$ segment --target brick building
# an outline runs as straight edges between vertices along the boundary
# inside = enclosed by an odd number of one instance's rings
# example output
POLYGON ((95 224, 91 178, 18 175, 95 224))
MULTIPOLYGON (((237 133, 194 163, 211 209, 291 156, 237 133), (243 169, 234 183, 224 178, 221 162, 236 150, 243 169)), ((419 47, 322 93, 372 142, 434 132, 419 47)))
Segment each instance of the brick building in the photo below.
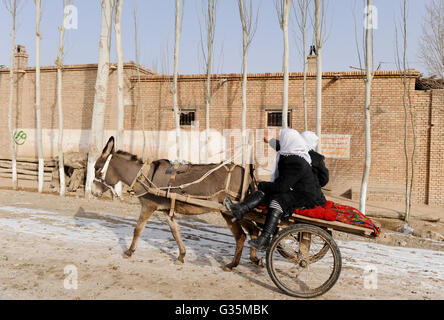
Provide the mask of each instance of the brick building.
MULTIPOLYGON (((355 198, 359 192, 364 165, 364 107, 365 75, 360 72, 324 72, 323 76, 322 149, 327 157, 326 163, 331 173, 331 180, 327 187, 341 193, 349 193, 355 198)), ((404 151, 404 118, 402 73, 396 71, 375 71, 372 87, 371 120, 372 132, 372 160, 368 194, 370 199, 381 199, 400 200, 404 198, 406 163, 404 151)), ((413 128, 416 135, 413 190, 413 203, 443 205, 444 151, 443 143, 444 131, 444 90, 416 90, 415 84, 420 75, 420 71, 410 70, 407 76, 409 94, 414 120, 408 124, 407 143, 411 151, 413 144, 413 128)), ((157 133, 172 131, 174 127, 171 87, 172 77, 157 74, 148 69, 130 62, 124 65, 125 83, 124 95, 125 105, 125 138, 124 149, 141 155, 142 127, 146 132, 146 152, 155 157, 165 157, 166 152, 159 150, 169 144, 157 133)), ((64 151, 88 149, 97 65, 66 65, 63 72, 64 151)), ((281 73, 248 74, 248 95, 247 127, 254 132, 256 141, 261 141, 264 133, 268 135, 276 134, 280 122, 283 78, 281 73)), ((14 127, 27 133, 27 141, 18 147, 18 158, 37 157, 34 141, 35 121, 34 103, 35 99, 35 68, 28 67, 26 49, 19 45, 16 54, 14 116, 14 127)), ((210 127, 220 133, 227 129, 240 129, 241 101, 241 74, 218 74, 213 76, 210 127)), ((201 131, 205 129, 205 75, 180 75, 178 85, 178 97, 183 131, 190 133, 194 130, 201 131)), ((56 67, 41 67, 41 91, 42 123, 44 139, 44 154, 46 158, 56 157, 57 151, 57 140, 58 118, 56 100, 56 67)), ((299 131, 303 131, 302 85, 303 73, 291 73, 289 87, 289 125, 299 131)), ((0 122, 0 158, 9 158, 8 122, 9 69, 3 68, 0 72, 0 110, 4 120, 0 122)), ((107 138, 116 131, 116 106, 117 68, 111 65, 105 125, 107 138)), ((308 129, 315 131, 315 75, 312 64, 307 79, 308 129)), ((260 163, 259 154, 272 159, 274 155, 256 143, 256 160, 260 163)), ((266 175, 268 170, 263 169, 259 174, 266 175)))

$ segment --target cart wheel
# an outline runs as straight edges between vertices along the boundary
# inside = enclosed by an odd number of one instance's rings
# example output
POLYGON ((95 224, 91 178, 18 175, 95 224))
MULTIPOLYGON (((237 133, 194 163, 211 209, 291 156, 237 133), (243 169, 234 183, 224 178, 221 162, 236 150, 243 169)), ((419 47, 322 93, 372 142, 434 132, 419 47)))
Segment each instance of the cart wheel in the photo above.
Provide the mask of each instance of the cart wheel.
MULTIPOLYGON (((329 245, 325 242, 324 245, 318 252, 310 252, 311 258, 312 263, 322 259, 329 250, 329 245)), ((278 244, 276 248, 276 249, 282 256, 283 257, 291 260, 294 256, 294 254, 286 249, 286 247, 281 244, 278 244)), ((294 240, 298 241, 300 240, 296 239, 294 240)))
POLYGON ((266 264, 269 275, 277 287, 287 294, 293 296, 303 298, 312 298, 323 294, 333 287, 339 277, 342 263, 339 249, 336 243, 328 232, 316 226, 305 224, 297 224, 286 228, 279 232, 268 249, 266 255, 266 264))

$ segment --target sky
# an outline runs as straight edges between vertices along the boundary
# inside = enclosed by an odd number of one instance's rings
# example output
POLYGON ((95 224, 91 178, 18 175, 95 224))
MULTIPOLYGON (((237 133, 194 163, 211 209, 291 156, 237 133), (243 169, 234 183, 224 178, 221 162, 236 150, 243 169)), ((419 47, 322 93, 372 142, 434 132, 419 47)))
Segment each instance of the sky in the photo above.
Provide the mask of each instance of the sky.
MULTIPOLYGON (((171 74, 173 70, 174 27, 175 0, 124 0, 122 33, 124 61, 136 61, 135 43, 134 12, 136 13, 138 30, 139 61, 143 65, 158 72, 171 74)), ((356 45, 354 15, 356 19, 356 28, 360 44, 363 42, 364 0, 325 0, 328 4, 326 23, 327 35, 323 48, 323 71, 352 71, 349 66, 360 67, 356 45)), ((278 72, 282 71, 283 34, 280 28, 273 0, 254 0, 254 8, 259 8, 257 30, 248 51, 248 72, 254 73, 271 72, 278 72)), ((78 14, 77 27, 66 31, 64 64, 97 63, 100 28, 100 0, 73 0, 78 14)), ((218 73, 240 73, 242 57, 242 35, 237 0, 218 0, 213 70, 218 73)), ((205 73, 201 51, 201 36, 200 25, 203 24, 202 0, 185 0, 185 6, 182 37, 180 41, 179 74, 190 74, 205 73)), ((378 24, 374 34, 374 65, 382 70, 395 70, 395 24, 400 22, 400 0, 374 0, 373 5, 377 8, 378 24)), ((59 30, 63 16, 63 0, 42 0, 41 41, 41 65, 53 65, 58 53, 59 30)), ((425 5, 431 0, 409 0, 408 19, 408 44, 407 55, 409 67, 417 69, 425 73, 425 68, 418 58, 422 19, 425 13, 425 5)), ((21 6, 17 20, 16 44, 24 45, 29 55, 29 65, 35 65, 35 6, 33 0, 20 0, 21 6)), ((1 0, 0 13, 0 27, 3 32, 0 37, 0 65, 9 65, 11 42, 10 36, 11 19, 1 0)), ((300 72, 303 67, 298 36, 293 12, 291 12, 289 32, 290 48, 290 72, 300 72)), ((110 60, 116 62, 114 29, 110 60)), ((307 48, 312 42, 312 31, 309 30, 307 48)))

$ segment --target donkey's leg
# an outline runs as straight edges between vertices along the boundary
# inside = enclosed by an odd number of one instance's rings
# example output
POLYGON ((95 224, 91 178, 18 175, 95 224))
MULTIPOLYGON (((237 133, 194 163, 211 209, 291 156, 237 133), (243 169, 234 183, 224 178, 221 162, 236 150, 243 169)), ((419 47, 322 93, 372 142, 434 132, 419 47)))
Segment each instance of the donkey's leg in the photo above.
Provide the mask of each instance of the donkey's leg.
MULTIPOLYGON (((247 232, 253 240, 257 238, 259 234, 259 230, 256 225, 248 221, 244 221, 243 223, 242 221, 242 225, 247 231, 247 232)), ((250 260, 255 264, 261 267, 264 267, 264 263, 263 258, 258 258, 257 255, 257 251, 254 247, 250 246, 250 260)))
POLYGON ((142 207, 138 222, 134 230, 134 233, 132 242, 130 248, 126 251, 125 252, 125 256, 130 258, 135 251, 138 240, 142 232, 143 231, 148 220, 156 208, 144 206, 142 203, 142 207))
POLYGON ((179 255, 176 261, 176 264, 183 264, 184 262, 184 257, 186 253, 186 249, 184 244, 181 238, 180 227, 175 218, 174 217, 167 214, 167 222, 170 228, 174 238, 179 248, 179 255))
POLYGON ((246 236, 242 228, 240 223, 238 221, 234 222, 232 222, 232 216, 224 214, 222 214, 222 215, 226 221, 228 226, 232 232, 235 238, 236 242, 236 247, 234 256, 232 262, 224 266, 224 271, 230 271, 239 264, 241 258, 242 252, 246 238, 246 236))

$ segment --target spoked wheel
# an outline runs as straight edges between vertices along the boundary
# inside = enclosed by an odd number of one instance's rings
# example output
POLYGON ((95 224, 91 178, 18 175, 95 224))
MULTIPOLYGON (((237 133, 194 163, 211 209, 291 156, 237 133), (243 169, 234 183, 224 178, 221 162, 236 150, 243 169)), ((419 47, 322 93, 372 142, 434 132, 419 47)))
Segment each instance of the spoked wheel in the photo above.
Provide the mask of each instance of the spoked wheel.
POLYGON ((333 287, 339 277, 342 265, 340 252, 336 243, 328 232, 316 226, 305 224, 299 224, 286 228, 279 232, 268 249, 266 255, 266 263, 268 272, 272 280, 277 287, 289 295, 302 298, 312 298, 323 294, 333 287))
MULTIPOLYGON (((324 243, 324 247, 320 248, 319 252, 313 252, 311 253, 312 255, 311 259, 312 263, 317 261, 320 259, 322 259, 329 250, 329 245, 326 243, 324 243)), ((287 249, 286 248, 283 244, 278 244, 276 248, 276 250, 283 256, 281 257, 287 258, 291 260, 293 256, 294 256, 292 252, 287 249)), ((298 239, 294 239, 298 241, 300 240, 298 239)), ((302 233, 298 235, 300 236, 302 233)))

